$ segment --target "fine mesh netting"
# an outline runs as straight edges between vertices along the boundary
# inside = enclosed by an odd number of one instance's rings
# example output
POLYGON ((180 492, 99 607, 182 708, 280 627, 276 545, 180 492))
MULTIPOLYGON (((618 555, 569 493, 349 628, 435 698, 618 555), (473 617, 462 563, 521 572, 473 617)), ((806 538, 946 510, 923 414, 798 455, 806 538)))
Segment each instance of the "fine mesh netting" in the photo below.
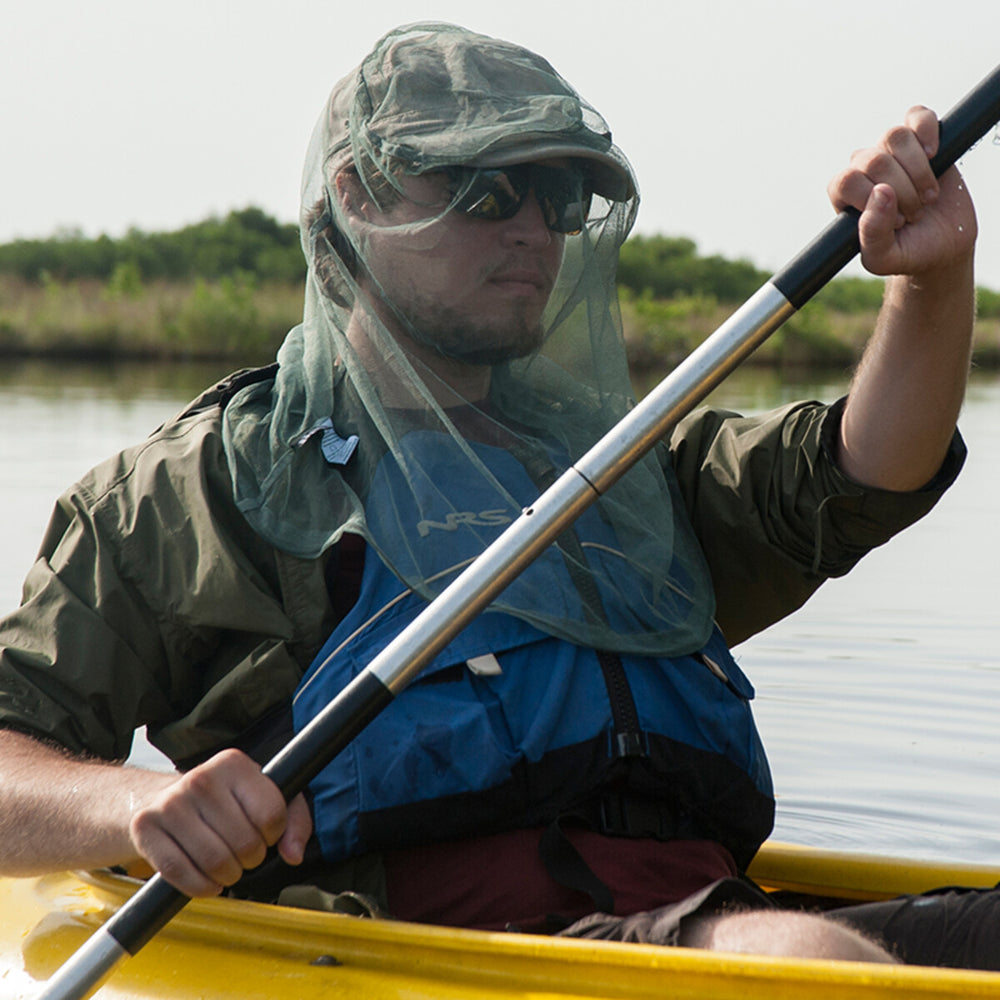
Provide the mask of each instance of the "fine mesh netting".
MULTIPOLYGON (((291 332, 280 351, 277 381, 245 388, 226 409, 225 435, 238 503, 254 528, 287 553, 313 558, 348 532, 359 533, 406 586, 429 600, 633 405, 614 284, 619 249, 633 223, 639 198, 633 174, 602 119, 543 59, 519 47, 448 25, 413 25, 387 34, 360 66, 337 84, 314 131, 303 175, 301 242, 309 265, 303 323, 291 332)), ((670 655, 699 647, 709 635, 713 608, 710 580, 675 493, 664 451, 641 461, 493 604, 551 634, 600 648, 670 655)))

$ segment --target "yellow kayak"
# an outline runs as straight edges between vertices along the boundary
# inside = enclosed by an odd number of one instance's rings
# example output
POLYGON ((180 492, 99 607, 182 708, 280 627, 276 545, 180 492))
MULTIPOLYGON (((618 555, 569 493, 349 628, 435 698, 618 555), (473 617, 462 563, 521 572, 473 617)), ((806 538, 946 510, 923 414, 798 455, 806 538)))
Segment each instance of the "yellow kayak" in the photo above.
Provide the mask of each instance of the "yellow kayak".
MULTIPOLYGON (((99 998, 180 998, 184 1000, 327 1000, 353 998, 380 1000, 566 1000, 685 998, 741 1000, 919 998, 1000 997, 1000 974, 722 954, 683 949, 461 930, 376 920, 223 899, 192 902, 135 957, 120 965, 95 995, 99 998)), ((28 999, 136 889, 136 881, 104 873, 64 873, 36 879, 0 879, 0 997, 28 999)), ((993 886, 1000 871, 972 866, 950 866, 769 843, 761 851, 751 872, 762 885, 854 899, 878 899, 948 884, 993 886)))

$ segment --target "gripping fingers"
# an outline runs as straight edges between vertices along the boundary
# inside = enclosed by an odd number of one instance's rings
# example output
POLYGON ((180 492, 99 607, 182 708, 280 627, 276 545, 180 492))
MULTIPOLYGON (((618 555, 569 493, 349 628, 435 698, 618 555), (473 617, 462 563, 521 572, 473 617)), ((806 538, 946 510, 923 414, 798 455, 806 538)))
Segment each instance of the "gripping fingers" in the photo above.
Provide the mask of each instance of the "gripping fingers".
POLYGON ((873 147, 856 151, 851 158, 849 167, 836 176, 829 186, 828 193, 837 211, 851 206, 863 212, 876 185, 887 184, 893 189, 899 209, 898 226, 919 220, 926 206, 937 200, 939 188, 928 159, 937 150, 938 124, 934 113, 923 107, 914 107, 907 114, 905 124, 890 128, 873 147))
POLYGON ((882 144, 889 159, 887 174, 879 179, 892 185, 896 191, 902 211, 908 221, 914 221, 920 216, 924 207, 936 201, 938 196, 938 182, 931 168, 928 149, 937 149, 937 124, 935 118, 933 143, 924 142, 917 132, 905 125, 892 129, 883 137, 882 144))
POLYGON ((895 248, 896 234, 902 223, 895 192, 891 186, 879 184, 872 189, 858 224, 863 259, 870 268, 876 267, 872 262, 883 258, 891 259, 895 248))
POLYGON ((287 824, 285 830, 278 843, 278 849, 281 856, 287 863, 294 865, 300 864, 304 857, 307 842, 313 830, 312 817, 304 796, 300 794, 288 803, 287 824))
POLYGON ((159 870, 166 880, 189 896, 213 895, 237 881, 244 871, 263 862, 268 847, 278 842, 286 827, 286 807, 280 792, 252 760, 235 751, 226 751, 180 778, 133 818, 131 830, 134 842, 142 855, 159 870))
POLYGON ((205 872, 205 861, 198 862, 193 855, 198 853, 204 860, 213 850, 219 858, 227 853, 222 842, 215 838, 214 844, 193 845, 189 836, 187 849, 161 826, 151 821, 142 813, 137 813, 132 822, 132 838, 142 856, 173 886, 189 897, 209 897, 217 895, 235 879, 219 871, 221 877, 213 878, 205 872))
POLYGON ((956 169, 952 168, 936 179, 930 164, 939 144, 939 124, 933 112, 920 106, 909 109, 904 124, 888 130, 874 146, 854 154, 847 169, 836 176, 827 189, 836 210, 854 208, 860 212, 858 225, 862 264, 875 275, 927 274, 962 263, 963 268, 969 265, 976 235, 975 217, 971 200, 956 169))
POLYGON ((905 126, 913 131, 922 145, 927 158, 932 158, 938 151, 940 132, 939 118, 931 109, 921 105, 917 105, 910 108, 906 114, 904 120, 905 126))

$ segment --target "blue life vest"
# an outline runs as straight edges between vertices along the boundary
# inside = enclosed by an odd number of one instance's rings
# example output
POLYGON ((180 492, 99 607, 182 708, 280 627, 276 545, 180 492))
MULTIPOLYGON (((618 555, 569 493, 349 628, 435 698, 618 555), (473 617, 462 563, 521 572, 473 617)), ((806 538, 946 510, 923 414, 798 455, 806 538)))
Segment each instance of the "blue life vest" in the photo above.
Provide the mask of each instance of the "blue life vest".
MULTIPOLYGON (((727 846, 741 866, 747 863, 771 829, 774 805, 769 770, 751 712, 752 687, 737 666, 717 628, 701 651, 668 659, 599 653, 558 638, 511 614, 487 610, 454 639, 421 673, 311 784, 316 832, 325 857, 332 862, 363 853, 575 818, 612 835, 715 840, 727 846)), ((406 588, 369 546, 357 603, 333 632, 301 682, 294 701, 294 724, 299 731, 392 639, 426 607, 426 601, 406 588)), ((549 554, 545 573, 563 577, 553 599, 566 602, 575 590, 557 555, 549 554)), ((509 478, 521 467, 505 452, 477 444, 476 450, 509 478)), ((608 527, 585 514, 575 528, 583 541, 608 527)), ((375 476, 366 506, 379 511, 380 473, 375 476)), ((443 535, 439 543, 448 563, 456 562, 443 535)))

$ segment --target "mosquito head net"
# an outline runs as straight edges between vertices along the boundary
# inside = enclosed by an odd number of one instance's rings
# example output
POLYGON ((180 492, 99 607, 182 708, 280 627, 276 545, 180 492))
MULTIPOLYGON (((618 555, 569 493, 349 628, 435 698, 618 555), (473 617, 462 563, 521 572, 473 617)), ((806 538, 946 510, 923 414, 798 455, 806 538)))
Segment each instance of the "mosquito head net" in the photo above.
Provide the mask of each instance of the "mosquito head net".
MULTIPOLYGON (((446 24, 417 24, 392 31, 335 87, 319 119, 308 150, 302 188, 301 233, 308 271, 303 322, 289 334, 279 353, 277 380, 244 389, 225 410, 224 433, 238 504, 254 528, 279 548, 304 558, 315 557, 347 532, 359 533, 405 586, 430 600, 552 481, 633 406, 615 289, 618 252, 634 221, 639 198, 634 175, 604 121, 544 59, 520 47, 446 24)), ((665 450, 641 461, 492 605, 529 621, 548 633, 602 648, 665 654, 690 651, 706 640, 713 612, 710 580, 679 503, 665 450)))

